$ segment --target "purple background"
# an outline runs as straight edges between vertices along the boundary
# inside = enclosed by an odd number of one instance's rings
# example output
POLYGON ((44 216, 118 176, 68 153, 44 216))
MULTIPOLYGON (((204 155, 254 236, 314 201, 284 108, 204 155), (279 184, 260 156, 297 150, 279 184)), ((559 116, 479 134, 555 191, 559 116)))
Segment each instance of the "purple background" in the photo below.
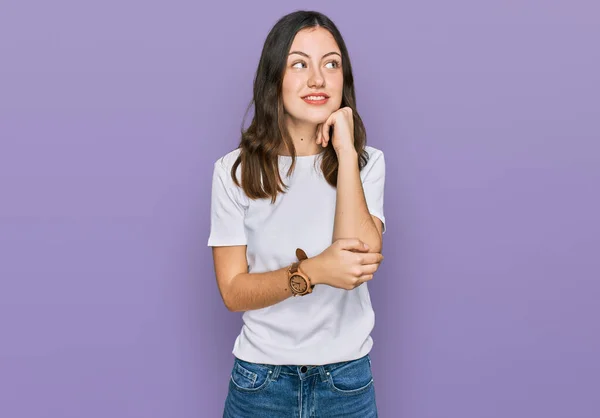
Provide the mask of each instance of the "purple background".
POLYGON ((251 94, 251 84, 264 38, 278 17, 297 8, 322 10, 337 23, 347 42, 355 71, 358 107, 368 129, 368 143, 385 151, 387 160, 385 260, 370 287, 377 317, 372 354, 380 416, 415 418, 593 418, 600 416, 600 259, 600 100, 600 11, 596 1, 449 1, 367 2, 368 6, 343 2, 221 1, 211 5, 188 1, 36 2, 3 0, 0 11, 0 416, 9 418, 220 417, 233 358, 230 351, 241 324, 240 315, 226 311, 216 287, 208 238, 212 163, 237 145, 242 118, 251 94))

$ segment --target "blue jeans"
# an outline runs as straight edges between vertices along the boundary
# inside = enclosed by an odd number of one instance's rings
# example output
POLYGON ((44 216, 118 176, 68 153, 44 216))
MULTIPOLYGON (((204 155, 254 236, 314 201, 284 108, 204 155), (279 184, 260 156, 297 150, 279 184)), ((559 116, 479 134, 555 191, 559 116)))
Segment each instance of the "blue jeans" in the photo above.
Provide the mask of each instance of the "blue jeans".
POLYGON ((377 418, 377 412, 370 356, 366 355, 360 359, 318 366, 286 365, 275 365, 251 363, 235 358, 229 384, 229 389, 224 408, 223 418, 315 418, 319 417, 368 418, 377 418))

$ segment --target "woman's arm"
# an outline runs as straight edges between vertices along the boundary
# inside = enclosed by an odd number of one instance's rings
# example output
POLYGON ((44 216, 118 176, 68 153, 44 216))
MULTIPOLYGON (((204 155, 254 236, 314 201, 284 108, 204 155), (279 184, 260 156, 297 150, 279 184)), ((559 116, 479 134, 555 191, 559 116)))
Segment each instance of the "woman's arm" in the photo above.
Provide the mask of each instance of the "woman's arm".
POLYGON ((213 258, 218 287, 224 303, 228 310, 236 312, 262 308, 273 305, 291 296, 287 278, 287 267, 275 271, 260 273, 248 273, 248 267, 246 259, 246 245, 241 246, 227 246, 213 247, 213 258))
POLYGON ((336 204, 333 237, 333 241, 342 238, 357 238, 368 244, 370 252, 381 252, 382 246, 382 225, 380 220, 370 214, 366 202, 358 165, 358 153, 353 149, 338 153, 338 160, 339 166, 338 170, 336 204))
MULTIPOLYGON (((213 258, 218 287, 222 298, 228 310, 235 312, 259 309, 273 305, 286 299, 292 295, 289 285, 287 271, 289 266, 273 271, 258 273, 248 273, 248 267, 246 263, 246 245, 241 246, 225 246, 213 247, 213 258)), ((317 257, 312 257, 302 262, 301 268, 311 279, 313 285, 320 284, 322 275, 321 262, 317 257)))
MULTIPOLYGON (((213 257, 218 287, 222 298, 227 308, 231 311, 245 311, 264 308, 273 305, 286 299, 292 295, 288 280, 287 266, 274 271, 259 273, 248 273, 248 267, 246 263, 246 245, 213 247, 213 257)), ((302 261, 300 268, 310 279, 313 285, 325 284, 342 289, 350 290, 371 279, 384 257, 378 253, 367 253, 361 241, 354 239, 337 241, 320 254, 302 261)))

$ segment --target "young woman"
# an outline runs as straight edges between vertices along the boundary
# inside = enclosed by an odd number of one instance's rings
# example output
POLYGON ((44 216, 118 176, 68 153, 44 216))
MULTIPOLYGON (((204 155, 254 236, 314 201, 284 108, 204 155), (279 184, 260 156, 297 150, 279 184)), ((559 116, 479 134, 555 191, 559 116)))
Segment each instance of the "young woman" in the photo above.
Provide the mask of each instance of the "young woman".
POLYGON ((298 11, 282 17, 267 35, 254 82, 254 117, 237 148, 215 162, 212 185, 211 228, 208 245, 212 247, 217 284, 225 304, 230 311, 243 311, 243 326, 233 348, 234 360, 223 417, 241 418, 246 417, 377 417, 370 353, 373 343, 370 334, 374 325, 374 315, 367 286, 383 259, 381 252, 385 222, 383 210, 385 163, 382 151, 366 145, 366 131, 356 109, 353 78, 348 51, 339 31, 330 19, 317 12, 298 11))

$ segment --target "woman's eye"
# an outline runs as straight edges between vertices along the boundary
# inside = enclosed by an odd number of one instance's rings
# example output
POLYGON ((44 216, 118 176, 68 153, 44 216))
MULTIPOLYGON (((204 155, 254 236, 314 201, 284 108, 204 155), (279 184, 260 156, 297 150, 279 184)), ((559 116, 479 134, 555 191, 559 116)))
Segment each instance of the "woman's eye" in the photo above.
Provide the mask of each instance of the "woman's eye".
POLYGON ((293 68, 302 68, 303 65, 304 67, 304 63, 302 62, 297 62, 292 65, 293 68))
POLYGON ((327 63, 326 66, 330 65, 331 66, 327 68, 333 69, 334 68, 338 68, 339 66, 339 62, 337 61, 331 61, 327 63))

